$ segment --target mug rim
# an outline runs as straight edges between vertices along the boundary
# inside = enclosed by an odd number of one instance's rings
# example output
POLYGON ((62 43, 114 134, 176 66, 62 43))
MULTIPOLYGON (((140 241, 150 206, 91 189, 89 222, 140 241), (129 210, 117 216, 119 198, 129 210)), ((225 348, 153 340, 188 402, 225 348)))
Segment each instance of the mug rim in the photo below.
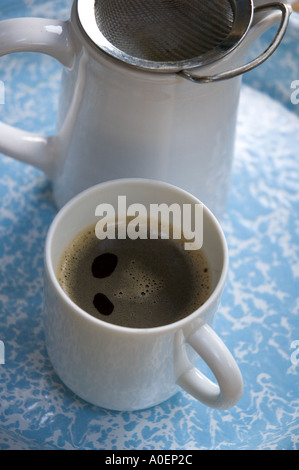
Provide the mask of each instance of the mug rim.
POLYGON ((121 178, 96 184, 82 191, 67 202, 57 213, 51 223, 47 233, 44 252, 44 269, 48 275, 48 279, 51 283, 60 299, 76 314, 85 320, 103 328, 124 334, 144 335, 148 336, 150 335, 165 334, 177 329, 182 329, 195 320, 199 320, 204 313, 210 309, 220 296, 223 290, 226 281, 228 269, 228 249, 226 239, 219 221, 204 203, 203 206, 205 217, 209 217, 217 230, 221 243, 223 255, 223 264, 220 277, 213 291, 206 301, 201 306, 185 317, 172 323, 156 327, 142 328, 136 328, 128 327, 107 322, 93 316, 81 308, 68 296, 59 283, 52 262, 52 250, 53 238, 60 220, 65 217, 68 211, 82 199, 88 197, 92 192, 96 193, 99 188, 111 187, 113 185, 117 186, 120 184, 130 185, 135 184, 144 184, 159 188, 163 187, 172 191, 176 191, 188 197, 192 203, 201 203, 200 200, 187 191, 170 183, 153 179, 139 178, 121 178))

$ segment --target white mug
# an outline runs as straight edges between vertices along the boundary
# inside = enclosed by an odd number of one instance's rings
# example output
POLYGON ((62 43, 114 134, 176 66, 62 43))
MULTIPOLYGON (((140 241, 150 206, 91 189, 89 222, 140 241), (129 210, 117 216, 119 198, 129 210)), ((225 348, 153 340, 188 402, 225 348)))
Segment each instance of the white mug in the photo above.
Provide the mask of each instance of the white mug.
POLYGON ((160 73, 156 71, 139 69, 111 56, 95 44, 99 35, 95 23, 95 0, 74 0, 70 21, 64 21, 36 18, 19 18, 0 22, 0 56, 21 51, 41 52, 53 56, 64 66, 62 80, 56 134, 49 137, 26 132, 0 122, 0 151, 42 169, 53 182, 54 198, 58 207, 62 207, 67 201, 79 192, 95 184, 112 179, 130 177, 142 177, 162 180, 183 188, 195 195, 207 205, 217 217, 221 217, 228 197, 241 78, 239 74, 254 66, 238 67, 246 58, 249 46, 258 35, 278 21, 282 22, 278 34, 273 43, 262 56, 254 61, 255 65, 266 59, 278 45, 287 26, 290 8, 279 2, 256 8, 245 37, 231 52, 212 63, 195 69, 196 75, 210 76, 209 83, 196 84, 174 72, 160 73))
POLYGON ((241 373, 232 355, 210 325, 217 310, 226 279, 228 267, 228 250, 223 232, 215 216, 203 205, 203 246, 212 274, 212 287, 210 295, 203 305, 191 314, 176 322, 162 326, 150 328, 131 328, 108 323, 92 316, 81 309, 67 296, 57 280, 57 269, 61 255, 70 242, 80 231, 96 222, 95 210, 99 203, 109 204, 117 209, 119 195, 127 197, 127 205, 138 203, 150 208, 150 204, 171 203, 197 205, 199 200, 183 190, 163 182, 141 179, 122 179, 100 184, 84 191, 72 199, 58 212, 48 232, 45 250, 45 287, 44 308, 46 343, 50 359, 61 380, 74 392, 86 401, 104 408, 116 410, 135 410, 147 408, 163 402, 182 389, 206 405, 214 408, 225 409, 234 405, 242 395, 243 385, 241 373), (210 380, 194 365, 199 356, 204 360, 215 376, 217 383, 210 380))

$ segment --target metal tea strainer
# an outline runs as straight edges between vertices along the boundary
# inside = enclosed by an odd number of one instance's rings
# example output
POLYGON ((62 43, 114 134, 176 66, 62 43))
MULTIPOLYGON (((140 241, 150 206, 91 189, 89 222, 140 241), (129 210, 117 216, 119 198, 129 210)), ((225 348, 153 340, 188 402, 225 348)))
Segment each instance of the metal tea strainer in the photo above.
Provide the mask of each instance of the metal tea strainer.
POLYGON ((250 70, 264 61, 272 54, 280 42, 286 30, 291 8, 283 3, 277 2, 254 8, 252 0, 77 0, 78 14, 82 26, 88 36, 99 48, 113 57, 126 63, 141 69, 162 72, 175 72, 194 81, 213 81, 232 77, 250 70), (209 77, 192 77, 190 70, 209 64, 220 59, 238 47, 246 35, 251 25, 254 13, 266 9, 279 9, 282 13, 281 24, 273 41, 264 53, 250 63, 236 69, 209 77))

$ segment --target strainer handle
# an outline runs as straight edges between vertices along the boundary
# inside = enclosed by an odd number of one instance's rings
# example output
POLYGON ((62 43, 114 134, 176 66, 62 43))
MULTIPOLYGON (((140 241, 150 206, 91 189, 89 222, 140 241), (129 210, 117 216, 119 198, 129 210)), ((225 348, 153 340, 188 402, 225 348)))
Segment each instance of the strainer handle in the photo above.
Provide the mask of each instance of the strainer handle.
POLYGON ((261 64, 271 56, 279 45, 286 31, 291 13, 292 13, 292 8, 289 4, 285 4, 280 2, 275 2, 259 6, 254 8, 254 13, 267 10, 274 10, 279 9, 282 14, 280 25, 274 38, 268 48, 256 58, 247 64, 228 71, 209 76, 193 76, 190 72, 186 70, 178 72, 178 75, 191 81, 197 83, 206 83, 219 81, 233 78, 237 76, 245 73, 253 69, 261 64))

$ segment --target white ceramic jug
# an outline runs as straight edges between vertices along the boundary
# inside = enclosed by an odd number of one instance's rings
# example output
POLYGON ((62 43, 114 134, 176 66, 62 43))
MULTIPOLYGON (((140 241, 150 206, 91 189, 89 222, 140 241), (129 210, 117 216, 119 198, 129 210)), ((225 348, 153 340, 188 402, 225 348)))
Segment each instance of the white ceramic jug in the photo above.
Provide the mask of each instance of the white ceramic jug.
POLYGON ((36 18, 11 19, 0 22, 0 55, 21 51, 34 51, 49 54, 64 65, 57 125, 57 134, 49 137, 28 133, 0 122, 0 151, 42 169, 52 179, 55 202, 59 208, 81 190, 100 182, 123 177, 140 177, 162 180, 176 185, 190 192, 200 199, 220 218, 225 207, 229 188, 241 78, 241 74, 262 62, 275 50, 284 34, 291 11, 290 7, 278 2, 255 8, 251 24, 245 37, 235 49, 220 59, 192 71, 192 78, 175 72, 161 73, 132 66, 102 51, 86 33, 83 27, 79 9, 94 4, 93 0, 74 0, 70 21, 66 22, 36 18), (246 60, 249 46, 258 35, 280 20, 278 33, 265 53, 248 65, 239 65, 246 60))

